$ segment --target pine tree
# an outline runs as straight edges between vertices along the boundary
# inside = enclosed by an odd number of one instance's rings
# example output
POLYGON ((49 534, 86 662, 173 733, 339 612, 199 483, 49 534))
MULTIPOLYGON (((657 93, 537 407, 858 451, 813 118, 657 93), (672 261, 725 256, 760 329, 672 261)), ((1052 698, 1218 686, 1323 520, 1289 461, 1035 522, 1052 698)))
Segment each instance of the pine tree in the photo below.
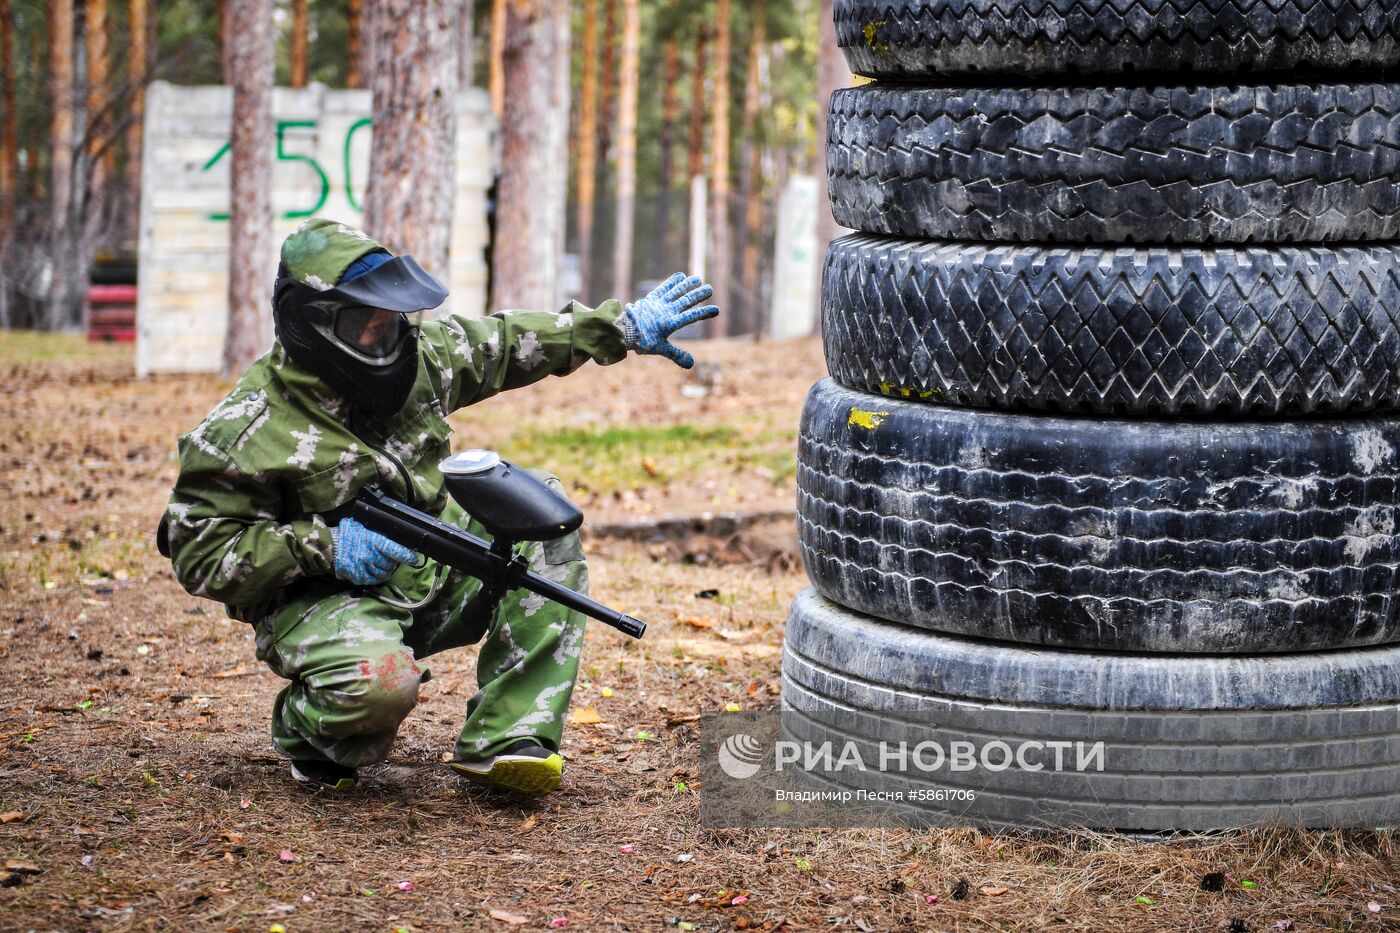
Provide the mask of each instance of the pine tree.
POLYGON ((271 182, 274 141, 272 94, 275 73, 272 0, 226 0, 225 60, 233 81, 233 110, 231 154, 229 281, 229 310, 222 368, 226 377, 240 372, 268 348, 271 342, 271 318, 266 309, 267 273, 273 265, 271 182))

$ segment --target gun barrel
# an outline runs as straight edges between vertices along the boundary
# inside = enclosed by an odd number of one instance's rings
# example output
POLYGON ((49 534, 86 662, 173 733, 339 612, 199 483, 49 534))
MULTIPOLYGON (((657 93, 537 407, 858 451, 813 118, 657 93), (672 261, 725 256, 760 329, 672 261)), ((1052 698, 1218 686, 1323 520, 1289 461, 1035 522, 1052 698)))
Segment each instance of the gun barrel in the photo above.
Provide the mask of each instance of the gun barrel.
POLYGON ((357 499, 351 514, 367 528, 427 557, 483 580, 499 580, 504 576, 510 588, 523 588, 608 625, 633 638, 641 639, 646 631, 646 623, 607 607, 573 590, 528 571, 514 572, 493 553, 490 544, 479 537, 387 497, 380 490, 368 490, 357 499))

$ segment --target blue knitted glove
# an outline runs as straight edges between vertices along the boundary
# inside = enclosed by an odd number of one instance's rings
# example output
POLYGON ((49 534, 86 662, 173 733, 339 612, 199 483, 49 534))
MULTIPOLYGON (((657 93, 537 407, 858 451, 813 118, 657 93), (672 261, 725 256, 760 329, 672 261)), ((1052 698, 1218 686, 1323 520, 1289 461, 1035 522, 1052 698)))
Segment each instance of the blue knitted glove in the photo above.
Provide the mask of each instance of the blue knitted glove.
POLYGON ((334 571, 337 578, 358 586, 378 585, 387 581, 399 564, 411 561, 416 557, 414 552, 391 540, 369 529, 353 518, 345 518, 331 532, 334 543, 334 571))
POLYGON ((627 307, 616 323, 623 331, 627 347, 642 354, 663 355, 687 370, 694 365, 693 355, 669 343, 670 335, 695 322, 716 317, 720 310, 714 305, 696 308, 713 296, 713 288, 696 277, 677 273, 643 298, 627 307))

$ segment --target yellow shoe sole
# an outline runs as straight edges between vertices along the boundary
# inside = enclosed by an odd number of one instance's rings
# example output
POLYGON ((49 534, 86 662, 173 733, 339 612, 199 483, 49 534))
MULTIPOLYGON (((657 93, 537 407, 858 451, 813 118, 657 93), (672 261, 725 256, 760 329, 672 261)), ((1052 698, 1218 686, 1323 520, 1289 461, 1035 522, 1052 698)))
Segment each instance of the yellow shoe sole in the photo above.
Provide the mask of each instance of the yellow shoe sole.
POLYGON ((461 762, 453 762, 451 766, 453 770, 470 780, 481 785, 531 796, 544 796, 557 789, 562 779, 563 759, 558 753, 544 759, 525 757, 510 757, 494 761, 489 770, 483 771, 461 762))

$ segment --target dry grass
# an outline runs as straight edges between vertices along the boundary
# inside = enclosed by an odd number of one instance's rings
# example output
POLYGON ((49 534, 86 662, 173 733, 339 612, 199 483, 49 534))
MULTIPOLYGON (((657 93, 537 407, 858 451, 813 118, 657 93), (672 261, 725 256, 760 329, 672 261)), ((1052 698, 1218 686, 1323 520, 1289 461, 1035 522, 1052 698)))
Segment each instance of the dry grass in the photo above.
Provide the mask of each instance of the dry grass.
MULTIPOLYGON (((594 707, 606 722, 570 730, 565 748, 570 764, 562 791, 538 805, 496 799, 456 782, 441 766, 472 688, 472 653, 442 656, 392 759, 350 797, 326 797, 294 786, 268 744, 265 719, 279 681, 256 664, 246 630, 182 591, 151 547, 150 531, 174 472, 168 456, 176 431, 193 425, 225 387, 208 377, 134 381, 121 350, 44 349, 0 349, 0 695, 0 810, 23 815, 0 826, 0 859, 29 861, 41 871, 0 892, 0 929, 31 929, 350 930, 510 929, 491 910, 523 916, 529 929, 567 916, 570 929, 660 929, 673 917, 700 929, 1031 930, 1268 929, 1287 918, 1299 929, 1396 929, 1400 912, 1395 845, 1378 835, 1265 831, 1151 844, 1092 834, 994 836, 972 831, 703 831, 697 825, 698 799, 688 784, 697 768, 694 714, 737 702, 747 709, 774 705, 784 607, 804 583, 797 570, 672 563, 647 546, 607 540, 590 545, 596 594, 654 624, 644 644, 631 644, 600 626, 590 633, 576 706, 594 707), (1202 891, 1202 877, 1228 871, 1224 892, 1202 891), (742 907, 715 906, 735 889, 750 892, 742 907), (709 587, 721 589, 720 601, 695 599, 709 587)), ((806 386, 820 375, 820 349, 810 341, 797 348, 712 345, 698 355, 724 361, 727 386, 698 402, 679 395, 682 376, 653 361, 585 374, 492 402, 460 417, 459 445, 488 444, 561 425, 753 424, 764 445, 793 424, 806 386)), ((683 478, 631 476, 637 487, 584 491, 592 522, 715 508, 767 508, 791 504, 791 490, 742 458, 687 464, 683 478)))

